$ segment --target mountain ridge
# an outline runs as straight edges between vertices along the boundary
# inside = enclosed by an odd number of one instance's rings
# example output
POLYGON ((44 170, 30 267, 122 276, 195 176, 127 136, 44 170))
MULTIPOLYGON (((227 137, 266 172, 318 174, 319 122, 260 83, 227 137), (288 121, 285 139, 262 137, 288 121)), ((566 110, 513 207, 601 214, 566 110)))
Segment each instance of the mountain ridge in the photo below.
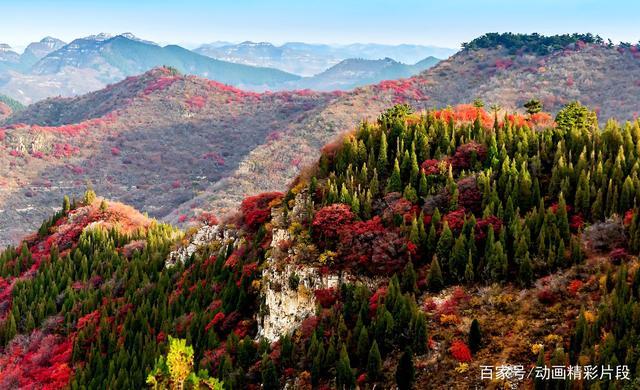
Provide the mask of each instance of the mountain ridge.
POLYGON ((267 66, 280 69, 306 77, 310 77, 322 72, 342 61, 351 58, 361 58, 371 60, 376 60, 389 57, 399 62, 411 64, 430 56, 445 58, 455 53, 453 49, 442 49, 429 46, 407 45, 353 44, 343 45, 311 44, 300 42, 290 42, 277 46, 268 42, 257 42, 246 41, 238 44, 216 44, 199 46, 195 51, 212 57, 235 62, 267 66))
MULTIPOLYGON (((613 47, 594 44, 578 45, 573 43, 548 55, 512 54, 505 48, 466 50, 415 77, 383 82, 344 93, 315 93, 306 91, 257 94, 202 80, 197 82, 198 90, 163 89, 137 100, 120 119, 118 132, 144 125, 146 129, 119 140, 114 138, 101 147, 88 147, 86 155, 52 160, 61 166, 50 177, 58 177, 76 194, 82 191, 86 180, 103 182, 100 192, 111 198, 124 201, 175 224, 185 224, 196 219, 198 214, 212 209, 221 214, 231 211, 246 195, 282 189, 305 166, 313 162, 320 147, 337 135, 364 120, 375 121, 380 111, 397 103, 408 102, 418 110, 450 106, 455 113, 458 102, 480 98, 488 105, 499 104, 499 117, 522 110, 522 103, 531 98, 539 98, 547 110, 555 113, 565 104, 578 99, 599 111, 601 119, 613 117, 623 121, 635 117, 639 85, 628 80, 640 79, 640 62, 633 48, 613 47), (183 163, 178 170, 170 167, 169 162, 157 163, 170 169, 164 184, 156 177, 147 184, 144 175, 137 175, 133 167, 146 165, 134 157, 147 147, 145 143, 155 144, 152 134, 168 141, 180 135, 179 161, 191 158, 193 167, 183 163), (103 176, 80 170, 79 177, 72 180, 74 169, 85 166, 96 167, 91 153, 98 153, 105 162, 120 161, 121 167, 132 167, 109 186, 103 176), (215 146, 206 133, 232 134, 238 147, 246 141, 244 134, 260 133, 259 139, 250 141, 251 146, 226 156, 222 154, 231 144, 215 146), (151 208, 145 209, 144 200, 151 199, 151 189, 163 200, 151 208), (170 133, 160 120, 167 120, 176 131, 170 133), (199 149, 196 155, 187 153, 190 146, 199 149), (111 148, 121 151, 120 157, 112 155, 111 148), (220 168, 222 159, 233 166, 220 168), (132 149, 123 156, 128 143, 132 149)), ((6 137, 4 143, 6 164, 20 173, 34 163, 42 169, 42 177, 19 178, 5 171, 1 174, 10 189, 0 204, 0 210, 31 210, 35 201, 53 206, 62 194, 61 189, 50 192, 46 173, 48 161, 36 158, 26 146, 17 158, 7 154, 20 146, 16 138, 6 137)), ((41 124, 56 124, 60 115, 48 115, 47 104, 58 105, 55 98, 18 114, 7 122, 14 124, 33 117, 41 124)), ((46 208, 16 213, 17 226, 32 226, 44 217, 46 208)), ((82 120, 95 115, 83 115, 83 106, 100 107, 105 102, 87 100, 83 104, 66 106, 68 120, 82 120)), ((121 102, 130 97, 125 88, 121 102)), ((32 130, 26 128, 19 134, 31 134, 32 130)), ((161 156, 147 156, 158 161, 161 156)), ((105 124, 107 131, 114 124, 105 124)))

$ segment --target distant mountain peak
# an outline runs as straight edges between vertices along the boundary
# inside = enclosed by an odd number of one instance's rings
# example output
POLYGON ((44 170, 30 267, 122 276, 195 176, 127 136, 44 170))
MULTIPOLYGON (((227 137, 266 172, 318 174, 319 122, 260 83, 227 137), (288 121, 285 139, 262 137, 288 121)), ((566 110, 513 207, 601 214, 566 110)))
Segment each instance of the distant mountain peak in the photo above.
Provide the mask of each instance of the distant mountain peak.
POLYGON ((124 32, 126 33, 119 34, 118 37, 121 37, 134 41, 147 44, 158 45, 157 43, 147 40, 142 39, 130 32, 124 32))
POLYGON ((12 47, 8 44, 4 43, 0 43, 0 52, 5 52, 12 51, 12 47))
POLYGON ((113 35, 108 33, 101 33, 94 35, 90 35, 86 37, 85 37, 82 39, 97 41, 104 41, 113 38, 113 35))
POLYGON ((245 41, 241 43, 240 44, 240 45, 245 46, 270 46, 268 47, 275 46, 269 42, 257 42, 249 41, 245 41))
POLYGON ((38 42, 34 42, 29 45, 26 49, 32 49, 37 46, 40 48, 47 48, 50 50, 56 50, 60 48, 66 44, 65 42, 59 39, 50 36, 46 36, 38 42))
POLYGON ((40 43, 58 42, 64 42, 59 39, 54 37, 48 36, 46 36, 40 40, 40 43))

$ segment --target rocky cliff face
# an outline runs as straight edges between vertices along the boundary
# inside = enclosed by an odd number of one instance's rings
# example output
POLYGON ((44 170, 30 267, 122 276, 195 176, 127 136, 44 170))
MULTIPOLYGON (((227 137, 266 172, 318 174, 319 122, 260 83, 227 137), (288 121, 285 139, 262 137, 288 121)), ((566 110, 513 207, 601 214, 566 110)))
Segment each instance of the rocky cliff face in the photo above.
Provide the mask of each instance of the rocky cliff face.
POLYGON ((236 234, 235 230, 227 228, 221 225, 203 225, 192 235, 187 244, 178 248, 170 253, 165 263, 165 267, 170 267, 179 262, 183 263, 200 248, 213 242, 217 241, 221 243, 220 247, 224 247, 228 244, 236 240, 236 234))
MULTIPOLYGON (((262 304, 258 319, 258 338, 264 337, 270 341, 276 341, 280 336, 291 332, 299 326, 303 320, 315 313, 316 305, 315 290, 320 289, 337 288, 343 276, 334 274, 322 274, 319 268, 307 265, 287 264, 278 263, 278 259, 271 257, 267 261, 262 273, 262 304)), ((276 248, 282 243, 290 240, 290 233, 283 229, 278 229, 273 232, 273 237, 271 247, 276 248)))

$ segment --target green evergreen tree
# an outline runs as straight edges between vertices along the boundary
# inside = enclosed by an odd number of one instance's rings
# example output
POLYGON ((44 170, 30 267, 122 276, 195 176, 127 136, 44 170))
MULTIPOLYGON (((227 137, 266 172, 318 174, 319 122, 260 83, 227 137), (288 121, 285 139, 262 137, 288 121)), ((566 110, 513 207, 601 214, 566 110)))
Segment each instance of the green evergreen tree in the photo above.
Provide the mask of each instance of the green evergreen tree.
POLYGON ((403 198, 414 204, 418 202, 418 196, 416 190, 410 183, 405 186, 403 193, 403 198))
POLYGON ((561 236, 564 241, 567 242, 569 241, 570 235, 569 225, 567 212, 566 207, 566 203, 562 191, 559 196, 558 205, 556 216, 557 226, 559 230, 561 236))
POLYGON ((63 198, 63 202, 62 211, 66 214, 71 210, 71 206, 70 202, 69 197, 65 195, 63 198))
POLYGON ((358 338, 357 347, 356 351, 360 367, 364 367, 367 362, 368 355, 370 347, 368 331, 365 325, 360 332, 358 338))
POLYGON ((341 390, 347 390, 355 388, 355 376, 351 367, 349 356, 346 349, 344 343, 341 348, 340 357, 336 367, 336 387, 341 390))
POLYGON ((380 353, 378 346, 377 341, 374 340, 368 354, 367 365, 367 375, 368 379, 372 381, 376 381, 381 373, 382 367, 382 361, 380 353))
POLYGON ((262 359, 261 368, 262 388, 266 390, 279 390, 280 386, 279 380, 274 363, 269 356, 265 353, 262 359))
POLYGON ((520 265, 518 274, 520 283, 523 287, 529 287, 533 279, 533 271, 531 262, 529 257, 529 253, 527 252, 521 262, 520 265))
POLYGON ((429 192, 426 175, 425 174, 423 170, 420 174, 419 181, 418 191, 418 195, 423 198, 427 196, 429 192))
POLYGON ((371 195, 374 196, 378 194, 379 192, 379 187, 378 170, 374 168, 374 172, 371 180, 369 183, 369 190, 371 191, 371 195))
POLYGON ((377 165, 377 170, 379 174, 383 175, 387 172, 388 160, 387 141, 386 134, 383 130, 381 133, 377 165))
POLYGON ((84 194, 83 199, 83 203, 84 205, 88 205, 92 204, 95 200, 96 198, 96 194, 93 189, 94 188, 90 185, 89 185, 84 194))
POLYGON ((449 259, 449 273, 454 281, 458 281, 458 282, 463 280, 465 270, 467 262, 466 238, 463 233, 458 236, 453 247, 451 255, 449 259))
POLYGON ((449 227, 447 222, 445 221, 443 225, 441 234, 437 244, 436 250, 436 254, 440 263, 448 264, 454 242, 453 235, 449 227))
POLYGON ((427 284, 430 290, 435 292, 441 290, 444 285, 444 282, 442 274, 440 265, 437 258, 433 257, 427 278, 427 284))
POLYGON ((531 99, 528 101, 523 105, 526 110, 528 114, 532 115, 541 112, 543 107, 541 102, 537 99, 531 99))
POLYGON ((473 319, 471 323, 469 332, 468 341, 468 345, 471 351, 474 353, 478 351, 482 343, 482 336, 479 323, 477 319, 473 319))
POLYGON ((416 353, 421 354, 426 352, 428 347, 428 335, 427 322, 425 314, 421 312, 414 315, 413 336, 413 345, 416 351, 416 353))
POLYGON ((401 192, 403 188, 402 186, 402 182, 399 164, 397 158, 394 163, 394 167, 391 175, 388 180, 386 188, 386 192, 401 192))
POLYGON ((417 284, 417 275, 414 269, 412 261, 409 261, 405 267, 404 271, 402 275, 402 281, 401 285, 402 289, 402 292, 415 293, 418 291, 417 284))
POLYGON ((408 390, 412 389, 415 378, 415 370, 413 362, 413 353, 410 348, 407 347, 402 354, 398 363, 396 371, 396 383, 399 390, 408 390))

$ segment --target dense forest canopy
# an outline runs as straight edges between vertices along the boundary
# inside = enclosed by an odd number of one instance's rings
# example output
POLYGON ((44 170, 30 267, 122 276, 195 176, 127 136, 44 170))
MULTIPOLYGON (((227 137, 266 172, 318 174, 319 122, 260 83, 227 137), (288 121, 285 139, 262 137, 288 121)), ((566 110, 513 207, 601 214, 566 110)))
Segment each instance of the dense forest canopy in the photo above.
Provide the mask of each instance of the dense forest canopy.
POLYGON ((600 36, 589 33, 583 34, 578 33, 547 36, 541 35, 537 33, 527 34, 519 34, 518 33, 488 33, 469 42, 462 44, 463 49, 467 50, 488 49, 492 49, 500 46, 508 50, 513 53, 520 51, 534 53, 540 55, 545 55, 555 51, 563 49, 567 46, 578 42, 598 44, 603 44, 604 42, 600 36))

